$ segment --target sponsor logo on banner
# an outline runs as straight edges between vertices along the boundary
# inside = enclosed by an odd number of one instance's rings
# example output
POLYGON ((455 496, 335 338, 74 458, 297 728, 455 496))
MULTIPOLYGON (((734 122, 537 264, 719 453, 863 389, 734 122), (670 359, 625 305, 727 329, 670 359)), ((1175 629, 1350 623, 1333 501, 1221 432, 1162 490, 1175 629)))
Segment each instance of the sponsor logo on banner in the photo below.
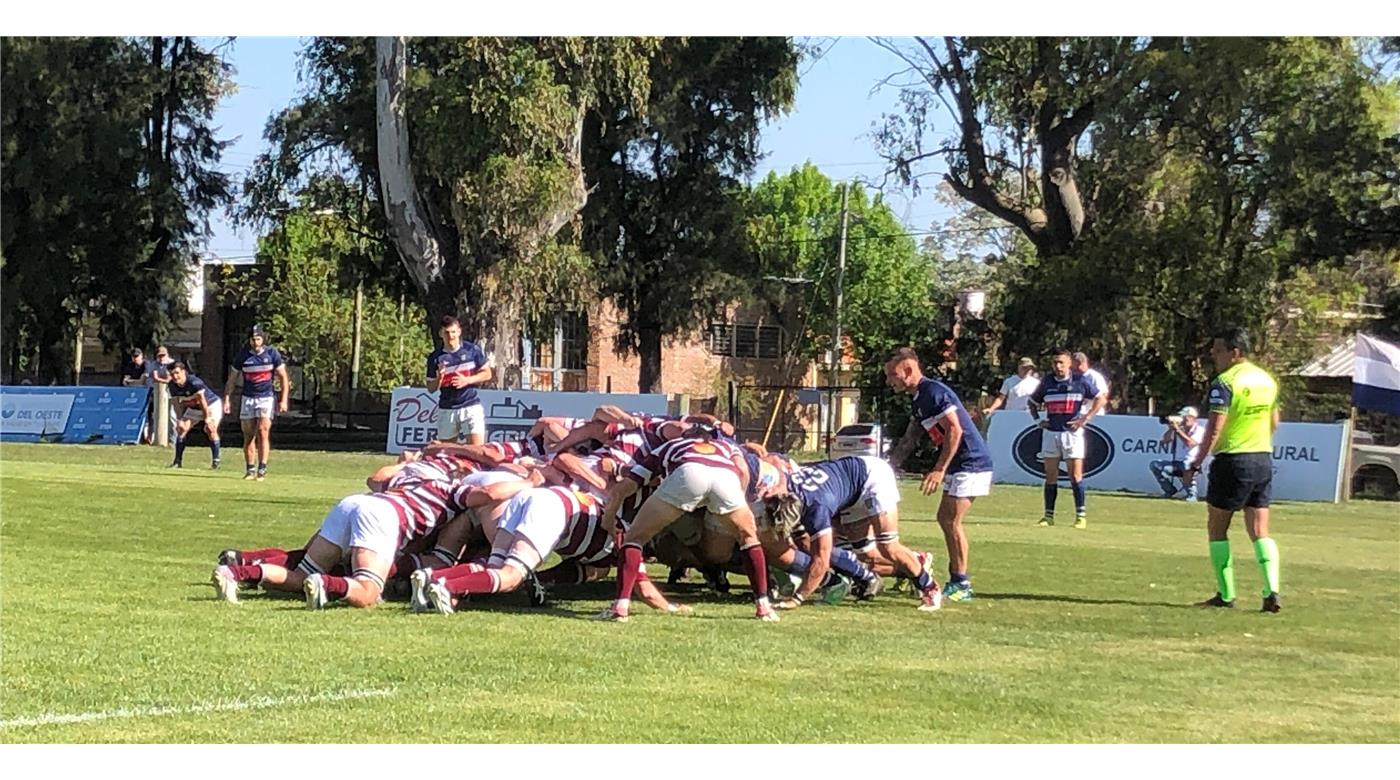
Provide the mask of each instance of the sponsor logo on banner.
MULTIPOLYGON (((1122 491, 1162 496, 1165 492, 1152 473, 1153 461, 1185 460, 1185 448, 1172 449, 1171 442, 1161 443, 1167 427, 1154 417, 1127 415, 1098 416, 1086 430, 1085 478, 1089 489, 1097 491, 1122 491)), ((1339 501, 1344 469, 1345 425, 1285 422, 1280 425, 1273 438, 1273 497, 1278 500, 1339 501)), ((1043 466, 1039 457, 1041 430, 1030 426, 1022 413, 997 412, 992 415, 988 432, 996 483, 1033 485, 1043 483, 1043 466)), ((1204 489, 1207 476, 1201 475, 1197 487, 1204 489)), ((1068 477, 1062 462, 1060 477, 1068 477)), ((1205 470, 1209 474, 1210 459, 1205 470)))
POLYGON ((73 396, 67 393, 17 394, 6 392, 0 402, 0 429, 6 434, 37 435, 42 437, 62 435, 66 429, 73 402, 73 396))
MULTIPOLYGON (((1112 440, 1103 430, 1092 424, 1085 428, 1085 454, 1082 474, 1087 478, 1102 472, 1112 463, 1114 456, 1114 446, 1112 440)), ((1015 461, 1027 474, 1039 478, 1044 478, 1044 465, 1040 454, 1042 446, 1042 428, 1031 426, 1021 432, 1014 441, 1012 454, 1015 461)), ((1059 464, 1059 479, 1066 481, 1069 477, 1067 460, 1062 459, 1059 464)))
POLYGON ((0 395, 0 435, 11 441, 50 441, 64 443, 110 444, 137 443, 145 423, 147 403, 151 391, 143 386, 138 388, 57 386, 20 386, 4 388, 0 395))
MULTIPOLYGON (((545 416, 590 417, 599 405, 611 404, 632 412, 651 414, 665 414, 667 407, 665 394, 616 394, 560 392, 480 390, 479 396, 485 415, 489 441, 503 441, 523 438, 538 419, 545 416)), ((405 450, 425 447, 435 439, 439 413, 436 394, 421 388, 400 387, 393 391, 389 412, 389 428, 385 451, 396 454, 405 450)))

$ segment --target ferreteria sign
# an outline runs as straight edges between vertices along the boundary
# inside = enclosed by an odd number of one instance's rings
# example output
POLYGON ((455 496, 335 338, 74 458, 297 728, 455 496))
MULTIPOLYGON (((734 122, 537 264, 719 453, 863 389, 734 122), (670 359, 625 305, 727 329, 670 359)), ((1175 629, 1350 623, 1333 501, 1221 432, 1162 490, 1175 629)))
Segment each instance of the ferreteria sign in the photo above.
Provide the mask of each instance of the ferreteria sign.
MULTIPOLYGON (((665 394, 618 394, 561 392, 481 390, 479 394, 487 424, 488 441, 512 440, 523 437, 541 416, 590 417, 598 406, 608 404, 636 413, 666 414, 667 400, 665 394)), ((385 451, 397 454, 407 449, 419 449, 432 442, 435 436, 438 416, 437 394, 423 388, 401 387, 393 391, 389 413, 389 428, 385 451)))
MULTIPOLYGON (((1171 444, 1160 443, 1166 428, 1156 417, 1120 415, 1100 415, 1086 428, 1085 481, 1090 490, 1112 490, 1161 495, 1150 468, 1152 461, 1173 459, 1171 444)), ((1274 435, 1274 472, 1273 497, 1280 500, 1340 501, 1344 465, 1345 429, 1343 424, 1282 423, 1274 435)), ((994 482, 1014 484, 1041 484, 1044 472, 1040 455, 1041 433, 1025 411, 993 413, 988 437, 994 460, 994 482)), ((1066 466, 1061 462, 1060 480, 1067 480, 1066 466)), ((1204 495, 1205 475, 1198 484, 1204 495)))

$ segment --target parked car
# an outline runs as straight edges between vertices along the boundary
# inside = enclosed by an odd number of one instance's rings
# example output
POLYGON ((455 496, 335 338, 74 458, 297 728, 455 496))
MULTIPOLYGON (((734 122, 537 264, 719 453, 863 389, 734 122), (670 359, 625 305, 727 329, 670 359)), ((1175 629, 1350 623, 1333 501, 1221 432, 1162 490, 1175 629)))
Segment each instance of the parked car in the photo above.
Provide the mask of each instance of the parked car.
POLYGON ((885 455, 890 445, 884 438, 881 425, 874 423, 859 423, 844 426, 836 432, 833 442, 832 451, 833 457, 852 455, 865 455, 880 457, 885 455))
POLYGON ((1352 495, 1356 497, 1375 497, 1391 499, 1400 498, 1400 447, 1391 447, 1359 442, 1368 440, 1360 437, 1363 432, 1358 431, 1352 447, 1352 495))

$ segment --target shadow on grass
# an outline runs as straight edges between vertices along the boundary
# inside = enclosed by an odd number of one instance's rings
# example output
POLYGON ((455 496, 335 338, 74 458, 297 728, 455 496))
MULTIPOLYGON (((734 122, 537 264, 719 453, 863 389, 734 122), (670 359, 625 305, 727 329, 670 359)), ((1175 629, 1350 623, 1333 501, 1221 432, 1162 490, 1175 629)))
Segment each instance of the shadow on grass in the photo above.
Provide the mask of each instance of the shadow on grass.
POLYGON ((977 600, 1037 601, 1092 605, 1115 605, 1157 607, 1189 609, 1197 609, 1193 604, 1145 601, 1123 599, 1100 599, 1050 594, 1006 593, 989 593, 978 591, 976 595, 977 600))

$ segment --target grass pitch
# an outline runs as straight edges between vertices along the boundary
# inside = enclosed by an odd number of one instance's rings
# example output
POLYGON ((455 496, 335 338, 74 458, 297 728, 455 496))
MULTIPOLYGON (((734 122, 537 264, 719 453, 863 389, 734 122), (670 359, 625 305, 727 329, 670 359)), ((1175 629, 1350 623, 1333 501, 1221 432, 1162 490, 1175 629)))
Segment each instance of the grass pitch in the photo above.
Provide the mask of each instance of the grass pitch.
MULTIPOLYGON (((1393 503, 1276 504, 1272 528, 1281 550, 1284 613, 1258 614, 1259 574, 1240 520, 1232 533, 1240 601, 1234 611, 1186 608, 1215 591, 1205 544, 1203 505, 1091 493, 1088 529, 1038 528, 1040 490, 1000 486, 974 506, 969 525, 976 600, 923 615, 906 595, 886 594, 869 604, 809 605, 771 625, 758 624, 746 599, 718 597, 690 583, 674 595, 698 608, 695 618, 666 617, 640 606, 627 626, 582 619, 606 604, 611 586, 557 592, 553 608, 530 611, 519 593, 478 601, 453 616, 412 615, 403 604, 308 613, 299 600, 251 594, 237 607, 215 601, 208 577, 219 548, 303 544, 334 500, 363 488, 363 477, 387 456, 276 452, 265 484, 243 482, 237 449, 222 472, 206 471, 206 451, 190 450, 184 471, 166 472, 169 453, 151 448, 4 445, 0 461, 0 742, 1400 742, 1400 507, 1393 503)), ((947 561, 930 500, 905 482, 901 524, 904 541, 947 561)))

